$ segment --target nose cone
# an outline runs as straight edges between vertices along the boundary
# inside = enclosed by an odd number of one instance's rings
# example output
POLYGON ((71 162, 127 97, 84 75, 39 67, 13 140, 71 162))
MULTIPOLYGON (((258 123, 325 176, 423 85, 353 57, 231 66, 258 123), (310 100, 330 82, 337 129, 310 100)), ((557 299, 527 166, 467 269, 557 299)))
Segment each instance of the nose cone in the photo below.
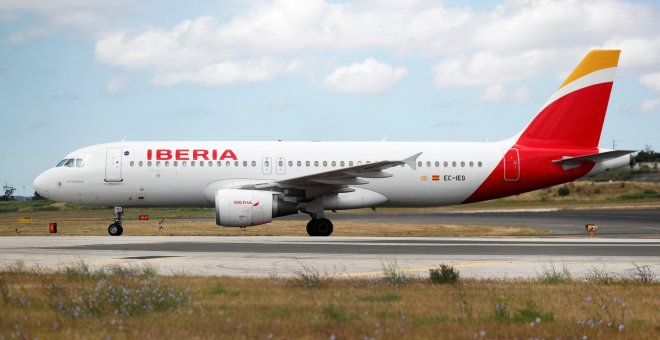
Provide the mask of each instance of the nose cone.
POLYGON ((48 198, 47 180, 46 179, 47 175, 45 174, 48 172, 44 172, 37 176, 34 181, 33 184, 35 190, 39 195, 43 197, 48 198))

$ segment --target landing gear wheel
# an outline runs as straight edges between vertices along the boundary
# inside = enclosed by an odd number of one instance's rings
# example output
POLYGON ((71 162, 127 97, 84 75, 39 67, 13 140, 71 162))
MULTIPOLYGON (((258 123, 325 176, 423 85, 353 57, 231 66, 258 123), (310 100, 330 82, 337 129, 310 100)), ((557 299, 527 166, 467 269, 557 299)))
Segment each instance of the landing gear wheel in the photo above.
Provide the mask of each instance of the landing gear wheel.
POLYGON ((307 225, 307 231, 310 236, 330 236, 333 231, 333 225, 330 220, 325 218, 315 219, 309 221, 307 225))
POLYGON ((112 236, 118 236, 122 235, 123 231, 123 226, 122 228, 121 224, 113 223, 108 228, 108 233, 112 236))

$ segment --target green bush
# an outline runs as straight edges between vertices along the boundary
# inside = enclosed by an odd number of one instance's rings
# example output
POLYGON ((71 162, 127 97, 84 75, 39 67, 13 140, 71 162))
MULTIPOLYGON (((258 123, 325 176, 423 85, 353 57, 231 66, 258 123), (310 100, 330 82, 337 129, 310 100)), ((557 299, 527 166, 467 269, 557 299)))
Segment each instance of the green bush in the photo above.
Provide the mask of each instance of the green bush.
POLYGON ((431 283, 436 284, 443 284, 448 283, 453 284, 459 282, 459 271, 455 267, 445 264, 441 264, 440 266, 435 268, 429 269, 429 278, 431 283))
POLYGON ((567 186, 562 186, 557 190, 557 194, 561 197, 564 197, 570 195, 571 191, 570 190, 567 186))

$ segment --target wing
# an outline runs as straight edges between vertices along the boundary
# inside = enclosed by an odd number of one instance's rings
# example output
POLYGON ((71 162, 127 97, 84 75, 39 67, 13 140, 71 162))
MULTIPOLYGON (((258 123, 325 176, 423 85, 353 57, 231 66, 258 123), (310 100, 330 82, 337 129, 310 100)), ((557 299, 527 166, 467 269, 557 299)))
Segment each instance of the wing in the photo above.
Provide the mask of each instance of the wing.
POLYGON ((364 164, 292 178, 263 183, 246 185, 240 186, 241 189, 266 190, 281 192, 286 197, 302 199, 312 199, 321 195, 355 191, 349 186, 368 184, 368 179, 378 179, 392 177, 392 174, 382 171, 393 167, 407 165, 413 169, 416 169, 416 160, 422 153, 420 152, 405 159, 394 161, 382 161, 364 164))

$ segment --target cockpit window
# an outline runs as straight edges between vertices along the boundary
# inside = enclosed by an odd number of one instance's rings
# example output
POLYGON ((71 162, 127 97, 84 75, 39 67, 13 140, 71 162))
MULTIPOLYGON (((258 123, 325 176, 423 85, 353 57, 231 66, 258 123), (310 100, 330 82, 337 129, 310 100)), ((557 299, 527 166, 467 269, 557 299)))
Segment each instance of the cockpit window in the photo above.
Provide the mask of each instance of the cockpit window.
POLYGON ((85 163, 83 159, 75 159, 71 158, 73 159, 65 159, 59 162, 56 167, 60 167, 64 166, 69 167, 75 167, 80 168, 84 167, 85 163))

